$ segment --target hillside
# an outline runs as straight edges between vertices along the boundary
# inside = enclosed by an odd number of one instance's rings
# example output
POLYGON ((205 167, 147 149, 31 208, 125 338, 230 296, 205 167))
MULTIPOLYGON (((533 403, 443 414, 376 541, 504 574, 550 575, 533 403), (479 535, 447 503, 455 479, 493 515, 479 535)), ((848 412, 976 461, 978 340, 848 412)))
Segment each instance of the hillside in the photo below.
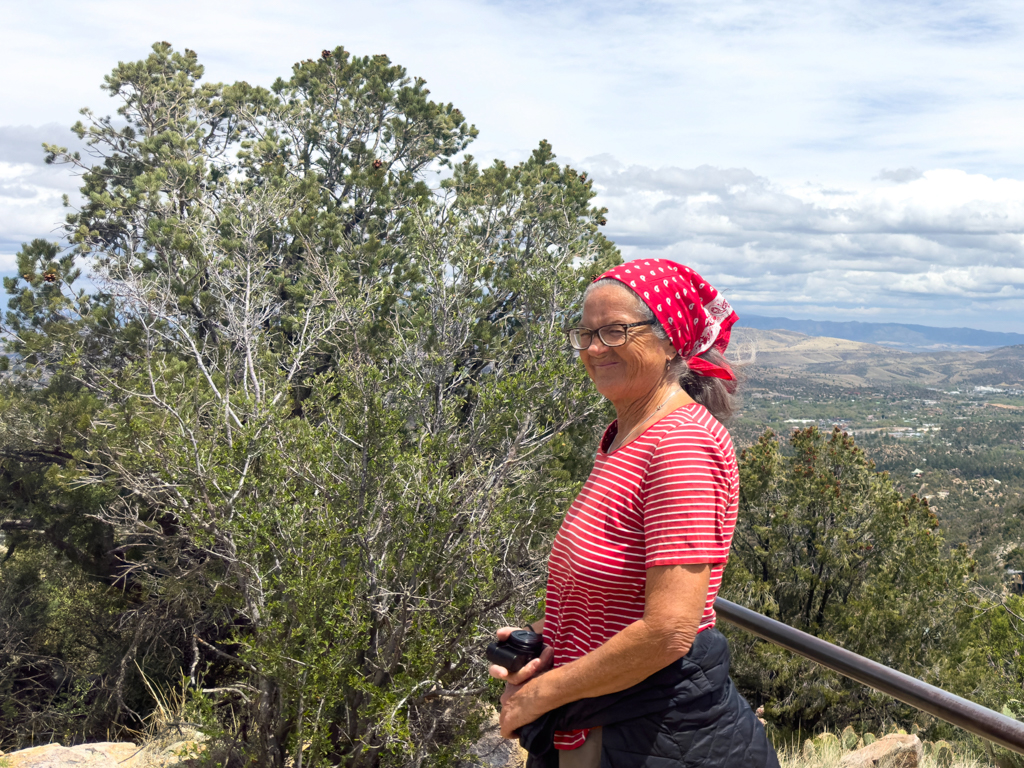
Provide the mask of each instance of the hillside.
POLYGON ((742 411, 729 427, 739 449, 750 447, 767 428, 782 436, 812 425, 826 432, 838 428, 851 433, 880 470, 889 471, 900 491, 922 495, 942 522, 949 545, 965 544, 977 562, 976 579, 988 588, 1001 590, 1010 553, 1024 544, 1024 345, 989 350, 910 352, 849 340, 809 336, 791 331, 736 328, 733 357, 744 364, 745 394, 742 411))
POLYGON ((909 324, 799 320, 782 317, 767 317, 741 313, 740 324, 745 327, 760 330, 786 330, 817 337, 828 337, 881 345, 911 351, 940 351, 983 350, 1024 344, 1024 334, 987 331, 969 328, 944 328, 909 324))
POLYGON ((745 369, 750 380, 772 379, 797 375, 802 379, 822 384, 857 387, 906 385, 953 389, 978 386, 1010 388, 1024 388, 1024 345, 985 350, 910 352, 873 344, 828 337, 814 337, 787 330, 760 330, 738 326, 733 333, 735 357, 740 360, 754 359, 745 369))

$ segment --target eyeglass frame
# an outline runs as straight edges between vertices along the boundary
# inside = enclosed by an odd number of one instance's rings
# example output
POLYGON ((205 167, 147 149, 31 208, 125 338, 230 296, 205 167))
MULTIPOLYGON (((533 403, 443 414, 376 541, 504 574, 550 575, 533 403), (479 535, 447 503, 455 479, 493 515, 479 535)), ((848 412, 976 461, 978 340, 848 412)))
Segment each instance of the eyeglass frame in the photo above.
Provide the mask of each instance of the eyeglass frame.
POLYGON ((583 351, 589 348, 593 343, 595 334, 604 346, 612 348, 622 346, 626 344, 629 338, 628 329, 640 326, 654 325, 658 320, 653 318, 652 319, 630 323, 614 323, 605 325, 595 329, 591 329, 581 326, 575 326, 564 330, 571 348, 577 351, 583 351), (605 328, 618 327, 622 329, 624 334, 622 342, 618 344, 608 344, 604 339, 601 333, 605 328), (587 345, 579 348, 573 345, 570 334, 574 331, 583 331, 591 334, 590 341, 587 345))

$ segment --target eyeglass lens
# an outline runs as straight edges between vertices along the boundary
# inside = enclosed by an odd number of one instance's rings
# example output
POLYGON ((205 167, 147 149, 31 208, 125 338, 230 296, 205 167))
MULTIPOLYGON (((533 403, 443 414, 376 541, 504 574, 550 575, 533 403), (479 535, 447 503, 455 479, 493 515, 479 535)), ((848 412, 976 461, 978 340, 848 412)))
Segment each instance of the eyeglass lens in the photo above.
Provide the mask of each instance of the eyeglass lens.
MULTIPOLYGON (((622 325, 609 325, 596 330, 603 345, 610 347, 619 346, 625 343, 627 331, 622 325)), ((578 350, 587 349, 591 345, 595 331, 575 328, 569 331, 569 340, 572 347, 578 350)))

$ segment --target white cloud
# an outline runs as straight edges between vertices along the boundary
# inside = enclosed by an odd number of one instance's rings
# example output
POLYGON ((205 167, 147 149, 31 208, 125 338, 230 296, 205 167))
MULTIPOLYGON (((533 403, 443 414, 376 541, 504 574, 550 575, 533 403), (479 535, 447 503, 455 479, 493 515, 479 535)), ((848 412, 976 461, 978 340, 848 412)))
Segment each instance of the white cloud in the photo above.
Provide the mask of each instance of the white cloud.
POLYGON ((745 169, 627 167, 604 155, 580 164, 590 171, 600 192, 599 202, 610 209, 607 234, 622 246, 626 258, 648 255, 672 258, 692 265, 748 312, 775 315, 848 319, 903 315, 907 321, 1024 330, 1024 317, 1018 304, 1024 293, 1024 182, 946 169, 931 170, 898 186, 883 180, 837 191, 812 184, 790 186, 760 177, 745 169))
POLYGON ((580 158, 605 152, 646 165, 748 167, 774 178, 867 179, 883 168, 957 167, 994 175, 1024 175, 1024 152, 1017 137, 1024 113, 1024 70, 1018 64, 1024 37, 1017 3, 1001 0, 975 2, 860 0, 836 4, 826 0, 638 2, 507 2, 380 0, 374 4, 344 0, 296 0, 286 6, 268 1, 188 0, 140 4, 119 0, 98 0, 84 4, 62 0, 49 4, 12 4, 0 33, 0 60, 4 71, 26 73, 4 80, 5 110, 21 123, 71 122, 80 105, 111 109, 97 86, 116 61, 142 58, 152 42, 163 39, 197 50, 212 79, 270 83, 297 61, 340 43, 359 54, 386 53, 426 80, 439 98, 453 101, 484 130, 476 154, 487 156, 529 150, 541 137, 551 140, 558 152, 580 158))
POLYGON ((36 238, 60 239, 59 229, 66 213, 62 200, 65 194, 72 200, 77 199, 78 180, 68 168, 44 165, 43 142, 81 148, 76 139, 65 127, 54 124, 39 126, 0 126, 0 273, 11 273, 16 266, 15 255, 23 243, 36 238))
POLYGON ((15 267, 15 254, 23 243, 36 238, 59 239, 60 235, 59 229, 66 213, 62 201, 63 194, 76 198, 77 186, 73 177, 64 169, 21 163, 13 163, 0 160, 0 272, 10 273, 15 267))
POLYGON ((897 183, 903 183, 920 179, 923 173, 914 167, 908 167, 892 170, 882 169, 875 180, 884 180, 893 181, 897 183))
POLYGON ((1006 321, 1024 332, 1024 310, 1020 306, 1024 151, 1018 135, 1024 120, 1024 25, 1014 0, 853 0, 837 3, 820 0, 696 0, 640 2, 413 0, 298 0, 284 5, 266 0, 186 0, 140 4, 121 0, 49 3, 8 3, 0 30, 0 68, 9 75, 0 86, 5 121, 46 128, 0 128, 0 271, 23 239, 50 235, 63 216, 58 195, 75 185, 63 171, 38 167, 38 141, 64 141, 82 105, 107 115, 117 108, 97 87, 117 61, 143 58, 157 39, 197 50, 211 80, 269 84, 298 61, 339 44, 360 55, 383 53, 427 80, 435 98, 456 103, 482 133, 471 151, 480 158, 521 159, 544 137, 563 158, 586 158, 610 210, 608 231, 629 253, 654 252, 708 265, 751 311, 867 318, 898 312, 928 324, 944 323, 953 311, 984 327, 1006 321))

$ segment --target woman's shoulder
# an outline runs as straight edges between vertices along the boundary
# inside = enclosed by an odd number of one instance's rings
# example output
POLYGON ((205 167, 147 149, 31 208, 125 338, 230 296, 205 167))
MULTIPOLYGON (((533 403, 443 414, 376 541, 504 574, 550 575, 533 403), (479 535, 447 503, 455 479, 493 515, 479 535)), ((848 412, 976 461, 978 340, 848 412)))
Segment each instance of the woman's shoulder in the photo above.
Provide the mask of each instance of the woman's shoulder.
POLYGON ((680 407, 657 422, 650 431, 658 443, 682 441, 709 442, 729 452, 733 451, 732 441, 727 429, 701 404, 694 402, 680 407))
POLYGON ((678 429, 692 428, 711 433, 727 432, 724 426, 701 403, 691 402, 679 407, 661 419, 658 423, 664 423, 665 428, 678 429))

